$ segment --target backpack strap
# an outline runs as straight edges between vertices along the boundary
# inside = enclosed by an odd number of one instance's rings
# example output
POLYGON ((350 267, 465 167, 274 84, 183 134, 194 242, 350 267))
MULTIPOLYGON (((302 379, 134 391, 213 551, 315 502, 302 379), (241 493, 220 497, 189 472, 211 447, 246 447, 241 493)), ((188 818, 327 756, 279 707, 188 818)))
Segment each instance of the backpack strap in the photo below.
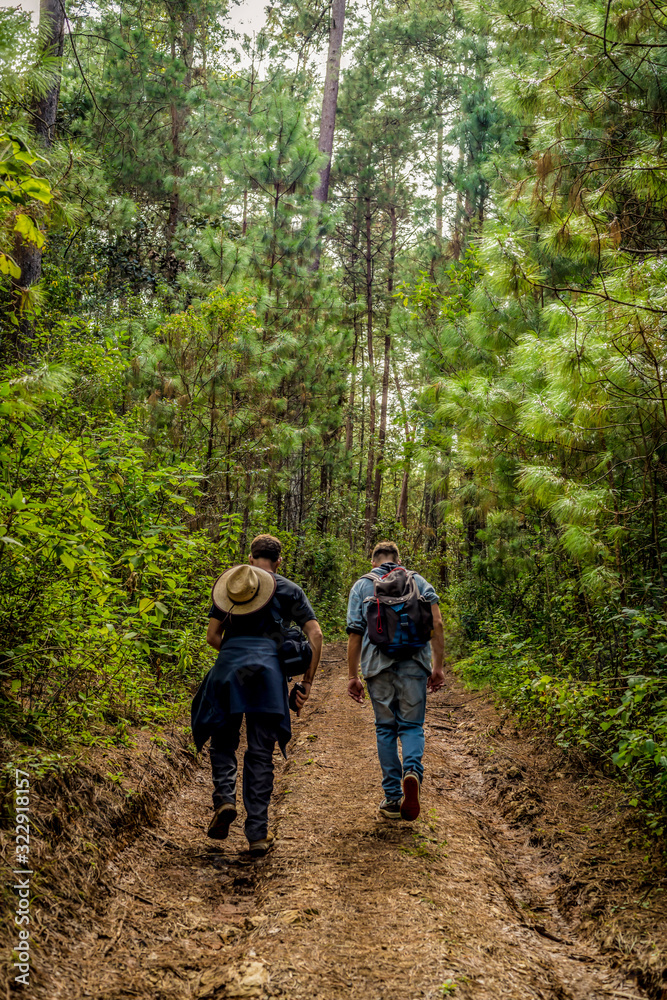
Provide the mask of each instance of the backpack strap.
POLYGON ((370 604, 371 601, 375 600, 375 585, 381 578, 375 574, 371 572, 362 575, 358 580, 362 580, 366 579, 372 582, 374 586, 373 596, 369 596, 363 599, 362 606, 365 605, 370 604))

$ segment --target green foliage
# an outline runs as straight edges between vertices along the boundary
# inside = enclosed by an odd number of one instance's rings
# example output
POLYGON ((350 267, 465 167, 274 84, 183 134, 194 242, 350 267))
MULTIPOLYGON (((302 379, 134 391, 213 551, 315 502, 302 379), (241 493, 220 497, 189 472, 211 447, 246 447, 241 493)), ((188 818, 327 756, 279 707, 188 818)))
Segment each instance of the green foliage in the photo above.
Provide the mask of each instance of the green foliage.
POLYGON ((315 609, 318 619, 328 641, 344 639, 348 594, 352 585, 358 577, 368 570, 368 565, 359 556, 352 553, 346 540, 332 536, 323 536, 311 528, 300 542, 293 562, 299 580, 304 586, 315 609))
MULTIPOLYGON (((207 533, 186 528, 182 514, 193 514, 200 476, 189 466, 151 468, 147 463, 142 433, 107 412, 98 416, 74 406, 82 380, 61 364, 15 375, 0 384, 0 406, 4 430, 0 451, 3 479, 0 493, 3 659, 2 723, 17 737, 57 744, 70 737, 87 744, 101 735, 100 720, 117 725, 116 737, 122 739, 124 721, 171 720, 181 712, 181 701, 200 672, 208 587, 216 564, 207 533)), ((80 337, 68 360, 99 357, 80 337)))
POLYGON ((461 162, 479 188, 462 186, 457 212, 476 202, 486 182, 493 212, 463 234, 473 250, 467 259, 452 240, 453 262, 412 274, 401 293, 415 345, 425 343, 432 384, 421 396, 423 446, 441 477, 436 487, 442 519, 436 544, 456 585, 449 591, 473 655, 462 667, 470 679, 492 683, 515 707, 550 721, 562 746, 582 748, 623 772, 655 831, 662 828, 667 807, 664 776, 665 592, 666 405, 662 374, 665 356, 664 229, 661 221, 667 201, 661 157, 665 91, 654 83, 665 71, 660 29, 637 3, 617 13, 582 3, 567 10, 495 0, 491 6, 463 3, 464 23, 492 41, 496 66, 466 92, 460 121, 488 122, 483 141, 461 146, 461 162))
POLYGON ((473 643, 471 655, 457 663, 457 669, 468 683, 476 687, 490 685, 526 721, 541 720, 553 729, 558 745, 566 751, 571 748, 582 749, 608 769, 609 773, 619 772, 628 783, 630 805, 641 809, 650 830, 657 836, 663 835, 667 821, 667 676, 628 675, 624 677, 586 677, 586 670, 575 671, 572 659, 554 655, 548 642, 535 637, 521 638, 499 614, 493 622, 487 623, 488 637, 486 643, 473 643))
POLYGON ((46 240, 42 231, 28 212, 36 216, 35 204, 41 209, 52 201, 53 196, 48 180, 34 173, 34 165, 48 162, 33 152, 23 140, 6 132, 0 131, 0 273, 18 280, 22 273, 9 248, 13 244, 16 234, 23 240, 34 244, 40 249, 46 240))

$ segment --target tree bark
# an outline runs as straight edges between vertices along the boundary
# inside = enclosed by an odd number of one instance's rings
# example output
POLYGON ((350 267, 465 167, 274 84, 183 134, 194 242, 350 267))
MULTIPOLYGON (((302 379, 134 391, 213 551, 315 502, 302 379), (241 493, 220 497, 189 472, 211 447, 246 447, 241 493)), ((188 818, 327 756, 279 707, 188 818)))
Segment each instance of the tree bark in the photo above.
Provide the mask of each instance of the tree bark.
MULTIPOLYGON (((170 106, 171 124, 171 141, 173 161, 174 188, 169 198, 169 212, 166 230, 167 245, 170 247, 182 213, 180 190, 180 181, 184 175, 181 160, 184 152, 183 143, 183 130, 190 112, 184 100, 180 105, 172 102, 170 106)), ((192 83, 192 69, 196 31, 196 20, 194 11, 189 10, 183 19, 180 57, 185 64, 186 70, 182 85, 184 95, 190 90, 192 83)), ((172 28, 171 54, 174 61, 176 60, 176 39, 175 24, 172 28)))
MULTIPOLYGON (((24 293, 33 285, 41 280, 42 252, 36 245, 17 234, 14 243, 14 258, 21 271, 20 278, 13 279, 15 311, 20 320, 15 343, 22 354, 32 338, 34 331, 32 320, 23 313, 24 293)), ((34 130, 44 148, 48 150, 52 145, 55 138, 55 125, 58 111, 61 77, 60 70, 54 77, 48 91, 33 102, 30 113, 34 130)), ((44 39, 44 54, 51 57, 62 58, 64 43, 65 10, 62 0, 40 0, 40 25, 44 39)))
MULTIPOLYGON (((320 205, 327 202, 329 187, 337 106, 344 25, 346 0, 332 0, 328 55, 323 96, 318 147, 319 151, 327 156, 326 162, 320 171, 319 182, 314 192, 314 201, 320 205)), ((319 270, 322 244, 319 238, 315 248, 311 269, 314 273, 319 270)))
MULTIPOLYGON (((438 531, 439 539, 440 560, 439 571, 440 581, 446 590, 449 586, 449 569, 447 547, 447 526, 446 519, 443 517, 440 522, 438 531)), ((447 475, 442 485, 439 498, 441 502, 448 500, 449 490, 449 479, 447 475)))
POLYGON ((354 523, 354 527, 350 529, 351 546, 353 550, 356 548, 357 540, 357 525, 360 520, 359 514, 360 502, 362 491, 365 434, 366 400, 366 396, 364 384, 364 352, 363 341, 360 345, 360 385, 361 407, 359 426, 359 460, 356 487, 356 498, 354 523))
POLYGON ((354 427, 354 414, 356 383, 356 358, 358 342, 358 319, 355 307, 354 317, 353 321, 355 334, 352 352, 351 369, 351 382, 348 400, 346 427, 346 434, 345 449, 348 456, 353 447, 354 427))
POLYGON ((459 186, 457 191, 455 221, 452 242, 452 247, 454 259, 459 260, 462 251, 465 227, 464 217, 466 217, 463 194, 460 185, 460 180, 462 173, 464 158, 464 138, 462 133, 459 140, 459 154, 458 158, 459 166, 459 186))
POLYGON ((397 509, 397 521, 405 528, 407 528, 408 496, 409 494, 409 479, 410 471, 407 465, 403 472, 399 501, 397 509))
POLYGON ((388 329, 385 334, 381 398, 380 421, 378 435, 378 445, 375 472, 371 519, 374 524, 378 517, 382 488, 382 478, 384 470, 384 460, 388 406, 388 397, 389 375, 391 352, 391 335, 388 329))
MULTIPOLYGON (((253 108, 253 104, 255 93, 254 85, 255 81, 255 76, 254 53, 253 54, 251 66, 250 85, 250 90, 248 102, 248 117, 252 121, 253 108)), ((248 189, 246 188, 243 193, 242 235, 245 236, 247 232, 248 218, 248 189)))
MULTIPOLYGON (((464 528, 467 544, 467 567, 471 571, 473 563, 473 556, 481 550, 481 544, 477 536, 478 531, 485 527, 481 518, 480 518, 476 508, 466 503, 463 509, 464 524, 464 528)), ((466 481, 470 483, 474 482, 474 470, 470 469, 465 472, 464 477, 466 481)))
POLYGON ((441 109, 439 107, 437 121, 436 167, 435 176, 436 198, 436 233, 439 244, 442 240, 443 234, 443 214, 444 202, 443 169, 444 129, 443 117, 441 109))
POLYGON ((314 199, 321 203, 327 202, 335 127, 345 13, 345 0, 333 0, 331 10, 331 20, 327 64, 324 88, 318 148, 320 152, 327 155, 327 161, 320 171, 320 181, 314 193, 314 199))
MULTIPOLYGON (((40 27, 44 35, 44 54, 51 57, 62 58, 64 43, 65 9, 62 0, 40 0, 40 27)), ((35 132, 41 139, 46 148, 50 148, 55 138, 55 125, 58 108, 61 79, 58 73, 46 93, 35 101, 30 111, 35 132)))
POLYGON ((388 302, 387 309, 387 326, 384 342, 384 356, 380 420, 378 439, 378 447, 374 486, 372 512, 372 521, 376 522, 379 510, 384 466, 384 460, 388 407, 388 395, 391 349, 391 336, 389 329, 394 282, 394 277, 397 231, 397 218, 396 207, 392 204, 389 209, 391 224, 391 236, 387 283, 388 302))
POLYGON ((370 549, 373 521, 372 517, 375 458, 376 407, 375 373, 373 343, 373 281, 371 227, 372 221, 371 200, 369 196, 365 199, 366 209, 365 219, 366 227, 366 295, 367 329, 367 344, 369 375, 369 417, 368 450, 366 477, 365 534, 365 548, 370 549))
MULTIPOLYGON (((410 469, 411 462, 410 455, 410 451, 408 450, 402 478, 396 517, 397 521, 407 528, 407 523, 410 469)), ((393 366, 394 385, 395 384, 403 418, 406 443, 406 450, 410 448, 414 435, 410 428, 407 411, 397 371, 393 366)))
MULTIPOLYGON (((353 325, 354 329, 354 342, 352 356, 351 380, 346 429, 346 452, 348 457, 353 448, 354 438, 354 410, 356 390, 356 360, 360 331, 360 319, 357 308, 357 274, 356 267, 360 229, 360 216, 361 206, 359 197, 357 196, 354 211, 351 256, 352 292, 352 299, 354 303, 353 325)), ((351 483, 353 477, 352 464, 349 468, 349 478, 351 483)))

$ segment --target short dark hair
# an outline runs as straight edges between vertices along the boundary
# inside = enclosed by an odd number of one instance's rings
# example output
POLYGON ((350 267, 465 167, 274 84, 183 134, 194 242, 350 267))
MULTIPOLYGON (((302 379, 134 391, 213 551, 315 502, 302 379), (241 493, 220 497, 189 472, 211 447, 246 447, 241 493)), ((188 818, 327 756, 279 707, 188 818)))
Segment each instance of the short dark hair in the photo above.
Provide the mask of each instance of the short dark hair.
POLYGON ((282 545, 279 539, 268 534, 262 534, 255 537, 251 543, 250 551, 253 558, 265 558, 273 562, 277 562, 281 555, 282 545))
POLYGON ((392 561, 398 563, 400 559, 399 551, 397 545, 392 541, 384 541, 377 543, 372 552, 372 560, 374 561, 379 557, 384 555, 391 557, 392 561))

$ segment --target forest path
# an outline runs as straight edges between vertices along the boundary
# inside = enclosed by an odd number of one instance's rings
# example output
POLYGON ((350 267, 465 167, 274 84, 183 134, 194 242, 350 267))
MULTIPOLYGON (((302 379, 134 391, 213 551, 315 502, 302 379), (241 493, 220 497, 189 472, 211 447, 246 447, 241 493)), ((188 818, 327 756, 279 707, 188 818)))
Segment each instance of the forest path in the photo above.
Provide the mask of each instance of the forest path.
POLYGON ((382 820, 376 811, 381 794, 370 703, 359 706, 347 698, 344 646, 327 646, 325 663, 302 718, 295 721, 288 763, 278 763, 271 825, 279 837, 274 851, 259 862, 250 861, 239 820, 225 842, 210 842, 205 833, 211 809, 211 784, 206 754, 191 783, 165 808, 159 828, 149 829, 110 866, 119 894, 105 904, 95 931, 73 928, 70 952, 52 955, 51 979, 42 995, 52 1000, 144 998, 163 1000, 275 996, 321 1000, 413 1000, 453 995, 462 1000, 629 1000, 646 996, 596 950, 577 939, 554 905, 558 868, 553 849, 531 847, 521 820, 539 811, 540 796, 528 783, 529 765, 508 762, 493 746, 499 718, 485 701, 463 690, 454 679, 437 695, 429 696, 422 815, 415 824, 382 820), (503 818, 486 793, 489 774, 506 782, 505 798, 513 799, 513 825, 503 818))

